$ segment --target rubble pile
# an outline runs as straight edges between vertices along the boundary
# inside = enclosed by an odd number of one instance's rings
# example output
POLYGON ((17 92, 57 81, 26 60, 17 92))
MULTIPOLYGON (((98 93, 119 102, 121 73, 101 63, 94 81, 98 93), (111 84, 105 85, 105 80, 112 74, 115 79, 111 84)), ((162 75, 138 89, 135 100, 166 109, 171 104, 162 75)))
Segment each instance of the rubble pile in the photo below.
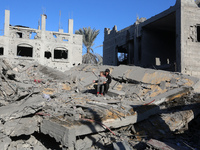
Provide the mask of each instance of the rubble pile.
POLYGON ((190 140, 200 135, 199 124, 199 97, 198 93, 199 87, 199 79, 185 75, 157 70, 148 69, 132 66, 104 66, 82 65, 75 67, 70 70, 65 72, 61 72, 34 62, 22 61, 16 64, 10 64, 8 59, 0 59, 0 121, 0 145, 3 150, 24 150, 69 149, 75 149, 79 150, 94 149, 162 149, 160 146, 167 148, 174 149, 178 147, 181 149, 196 148, 200 148, 199 141, 190 140), (99 72, 108 68, 111 72, 112 80, 108 94, 104 96, 96 96, 93 80, 98 79, 99 72))

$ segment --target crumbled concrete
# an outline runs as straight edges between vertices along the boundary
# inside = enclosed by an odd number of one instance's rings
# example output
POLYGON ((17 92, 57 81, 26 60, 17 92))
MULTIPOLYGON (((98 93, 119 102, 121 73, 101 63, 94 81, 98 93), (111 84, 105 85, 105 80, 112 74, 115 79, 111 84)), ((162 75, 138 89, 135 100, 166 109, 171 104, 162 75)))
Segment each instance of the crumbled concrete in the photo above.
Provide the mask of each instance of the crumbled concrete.
POLYGON ((12 136, 29 135, 33 134, 34 132, 38 132, 39 130, 38 123, 36 117, 31 117, 33 118, 23 118, 11 120, 7 121, 3 126, 3 130, 6 135, 12 136))
POLYGON ((13 103, 5 106, 2 106, 0 110, 0 118, 6 121, 13 119, 18 118, 32 114, 33 114, 39 110, 43 107, 45 103, 43 98, 39 95, 37 96, 31 97, 27 99, 23 100, 25 101, 13 103))
POLYGON ((7 150, 11 142, 11 139, 9 137, 2 133, 0 133, 0 140, 1 138, 0 142, 0 146, 2 150, 7 150))
POLYGON ((33 147, 40 149, 48 149, 48 144, 37 143, 45 138, 51 139, 58 149, 106 149, 117 149, 117 145, 123 145, 125 140, 130 144, 130 148, 149 146, 144 142, 143 136, 150 138, 151 133, 150 131, 154 132, 155 137, 151 137, 156 139, 165 135, 170 137, 174 134, 183 133, 189 130, 188 123, 195 119, 199 113, 196 105, 191 105, 198 103, 199 96, 194 92, 193 87, 200 82, 198 78, 191 77, 170 72, 147 69, 131 66, 121 66, 117 67, 109 66, 104 66, 82 65, 75 67, 64 73, 36 63, 25 63, 15 64, 14 71, 8 61, 2 65, 9 66, 5 69, 11 70, 8 76, 3 70, 0 75, 1 76, 0 97, 1 97, 0 106, 0 131, 12 140, 6 145, 10 150, 20 148, 29 149, 33 147), (93 80, 95 80, 98 73, 108 67, 111 71, 112 80, 108 94, 104 96, 96 96, 93 80), (178 108, 175 113, 171 109, 175 102, 182 105, 182 109, 178 108), (139 141, 132 142, 134 138, 139 141), (184 115, 184 120, 179 116, 184 115), (143 139, 141 143, 139 139, 143 139))

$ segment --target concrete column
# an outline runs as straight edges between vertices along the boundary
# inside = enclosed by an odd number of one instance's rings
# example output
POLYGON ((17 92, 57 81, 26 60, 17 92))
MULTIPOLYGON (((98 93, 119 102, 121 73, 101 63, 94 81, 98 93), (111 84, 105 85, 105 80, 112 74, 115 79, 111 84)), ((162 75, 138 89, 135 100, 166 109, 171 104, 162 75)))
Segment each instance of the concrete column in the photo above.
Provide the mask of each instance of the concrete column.
POLYGON ((46 30, 46 21, 47 17, 44 13, 42 16, 41 25, 41 30, 44 31, 46 30))
POLYGON ((43 64, 43 66, 45 62, 44 57, 44 52, 46 48, 46 43, 45 45, 46 41, 45 43, 46 39, 46 21, 47 17, 44 13, 41 18, 41 44, 40 55, 38 59, 39 63, 43 64))
POLYGON ((134 40, 130 40, 132 41, 129 41, 128 46, 128 64, 133 65, 134 63, 134 40))
POLYGON ((181 18, 182 20, 181 13, 181 0, 177 0, 176 4, 177 8, 176 13, 176 58, 175 71, 180 72, 182 71, 181 67, 185 65, 182 62, 182 56, 181 58, 183 48, 183 44, 181 43, 182 37, 182 32, 181 34, 182 27, 181 18))
POLYGON ((4 36, 9 36, 9 32, 10 18, 10 11, 9 10, 5 10, 5 15, 4 28, 4 36))
POLYGON ((68 32, 69 34, 73 34, 73 19, 69 19, 68 22, 68 32))

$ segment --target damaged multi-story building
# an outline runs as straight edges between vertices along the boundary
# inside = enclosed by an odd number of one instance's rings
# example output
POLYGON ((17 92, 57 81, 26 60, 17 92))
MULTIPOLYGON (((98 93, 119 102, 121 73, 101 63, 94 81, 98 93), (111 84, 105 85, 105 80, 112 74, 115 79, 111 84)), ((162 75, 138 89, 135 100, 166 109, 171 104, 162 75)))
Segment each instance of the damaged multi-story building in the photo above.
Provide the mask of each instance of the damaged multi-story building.
POLYGON ((116 25, 111 31, 109 28, 105 28, 104 34, 103 55, 103 61, 104 65, 112 65, 116 66, 122 64, 141 66, 143 67, 161 69, 172 71, 176 71, 194 76, 200 76, 200 68, 199 64, 200 60, 200 17, 200 10, 198 2, 194 0, 176 0, 176 4, 168 9, 148 19, 142 18, 137 18, 137 21, 132 25, 119 31, 118 31, 116 25))
POLYGON ((69 19, 68 29, 68 33, 64 33, 63 29, 59 29, 59 32, 50 31, 46 31, 46 23, 47 15, 43 14, 41 18, 41 25, 39 24, 37 29, 30 28, 25 26, 18 25, 14 26, 10 25, 10 11, 5 9, 4 36, 0 36, 0 57, 8 59, 14 63, 20 61, 26 60, 35 61, 43 65, 45 65, 61 71, 65 71, 74 66, 80 65, 82 62, 82 35, 73 34, 73 19, 69 19))

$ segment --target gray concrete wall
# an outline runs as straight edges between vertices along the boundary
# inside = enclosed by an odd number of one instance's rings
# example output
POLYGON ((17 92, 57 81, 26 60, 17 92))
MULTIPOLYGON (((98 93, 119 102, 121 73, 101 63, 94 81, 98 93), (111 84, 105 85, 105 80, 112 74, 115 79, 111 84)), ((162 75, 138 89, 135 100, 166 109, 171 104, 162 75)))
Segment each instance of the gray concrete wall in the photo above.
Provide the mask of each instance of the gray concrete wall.
POLYGON ((152 65, 161 65, 169 63, 173 65, 172 71, 176 71, 191 75, 193 76, 200 77, 200 68, 199 64, 200 60, 200 51, 199 53, 200 45, 200 40, 197 39, 197 29, 200 24, 200 9, 197 5, 194 0, 177 0, 175 5, 164 11, 154 16, 147 20, 140 21, 137 17, 135 24, 120 31, 106 29, 104 36, 103 59, 105 65, 118 65, 117 60, 117 53, 116 46, 128 47, 128 53, 131 53, 131 57, 129 57, 129 62, 132 62, 134 65, 146 67, 152 67, 152 65), (131 39, 133 44, 129 46, 131 39), (128 35, 132 38, 127 39, 128 35), (129 35, 127 31, 131 31, 129 35))
POLYGON ((117 30, 117 26, 114 26, 112 30, 108 29, 110 28, 105 28, 104 32, 103 55, 103 63, 107 65, 114 65, 114 66, 118 65, 118 59, 117 52, 118 54, 118 49, 117 47, 123 46, 127 48, 127 51, 129 51, 131 55, 129 57, 130 62, 128 63, 131 63, 133 58, 132 50, 134 47, 133 43, 128 42, 131 40, 133 40, 134 34, 134 29, 135 31, 134 25, 132 25, 124 29, 119 31, 117 30))
POLYGON ((80 35, 73 34, 73 21, 71 18, 69 21, 69 33, 64 33, 63 30, 59 30, 59 32, 50 31, 46 31, 46 15, 42 15, 41 29, 34 29, 21 26, 9 26, 10 18, 10 11, 6 9, 5 13, 5 17, 4 36, 0 36, 0 49, 2 46, 4 50, 4 54, 0 56, 1 57, 9 58, 11 62, 16 62, 25 60, 36 61, 41 64, 57 69, 61 71, 65 71, 74 66, 76 66, 82 63, 82 36, 80 35), (32 47, 32 56, 23 56, 16 53, 18 52, 17 48, 18 46, 25 47, 32 47), (52 54, 50 58, 45 57, 45 52, 52 54), (62 53, 66 53, 62 57, 58 58, 62 53), (57 55, 56 52, 61 52, 57 55))
POLYGON ((189 74, 193 76, 200 77, 200 42, 198 41, 197 40, 197 26, 200 25, 200 8, 196 5, 194 1, 190 2, 182 2, 180 8, 181 6, 181 26, 182 30, 181 31, 181 72, 184 73, 189 74))

